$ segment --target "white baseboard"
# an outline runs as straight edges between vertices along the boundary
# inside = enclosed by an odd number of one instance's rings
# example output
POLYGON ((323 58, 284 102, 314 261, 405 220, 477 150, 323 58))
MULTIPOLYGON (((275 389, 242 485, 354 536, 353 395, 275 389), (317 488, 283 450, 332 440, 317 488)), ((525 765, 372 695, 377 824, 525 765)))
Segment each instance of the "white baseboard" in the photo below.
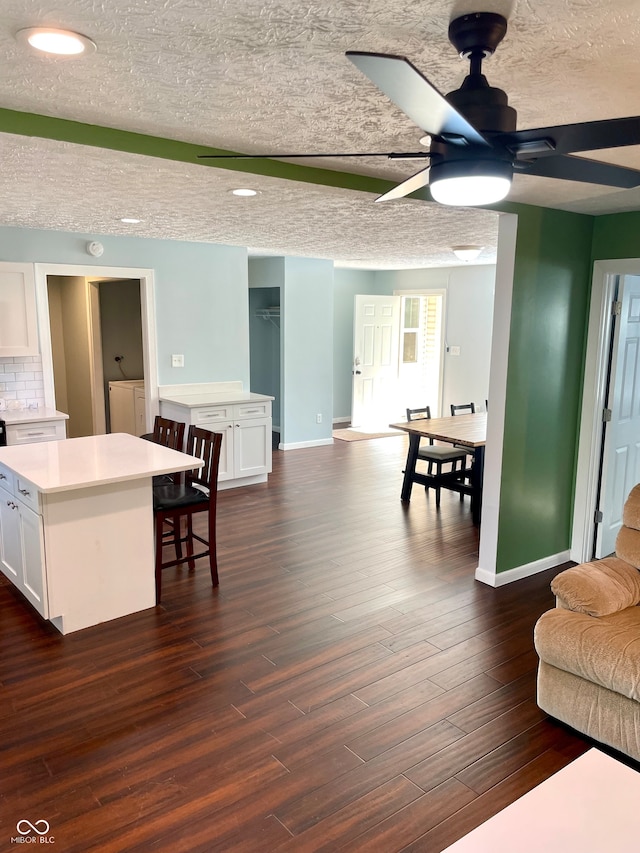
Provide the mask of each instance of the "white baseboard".
POLYGON ((475 572, 475 579, 492 587, 499 587, 536 574, 566 562, 570 560, 570 551, 566 550, 557 554, 548 556, 539 560, 499 573, 491 572, 478 566, 475 572))
POLYGON ((343 416, 345 417, 341 417, 333 418, 332 422, 333 424, 344 423, 350 423, 352 417, 348 416, 343 416))
POLYGON ((333 445, 333 438, 324 439, 304 442, 290 443, 279 443, 279 450, 292 450, 306 448, 329 445, 333 445))

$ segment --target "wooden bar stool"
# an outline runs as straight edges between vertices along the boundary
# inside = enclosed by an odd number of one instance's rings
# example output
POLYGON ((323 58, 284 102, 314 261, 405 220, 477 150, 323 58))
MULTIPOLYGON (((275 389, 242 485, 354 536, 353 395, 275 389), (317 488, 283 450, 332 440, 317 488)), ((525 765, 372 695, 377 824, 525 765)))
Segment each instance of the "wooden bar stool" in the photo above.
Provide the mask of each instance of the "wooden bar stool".
POLYGON ((217 568, 216 534, 217 482, 222 434, 190 425, 184 452, 203 459, 205 465, 200 469, 188 470, 179 481, 153 486, 156 551, 155 559, 156 603, 161 601, 162 570, 186 561, 190 570, 195 569, 195 560, 204 557, 208 557, 213 587, 219 584, 217 568), (207 512, 207 539, 193 532, 193 515, 207 512), (163 562, 163 548, 165 544, 174 545, 175 559, 163 562), (205 551, 194 554, 194 539, 207 546, 205 551), (182 535, 182 517, 186 518, 186 533, 182 535), (186 558, 182 556, 182 543, 186 544, 186 558), (170 522, 170 528, 165 530, 165 522, 170 522))

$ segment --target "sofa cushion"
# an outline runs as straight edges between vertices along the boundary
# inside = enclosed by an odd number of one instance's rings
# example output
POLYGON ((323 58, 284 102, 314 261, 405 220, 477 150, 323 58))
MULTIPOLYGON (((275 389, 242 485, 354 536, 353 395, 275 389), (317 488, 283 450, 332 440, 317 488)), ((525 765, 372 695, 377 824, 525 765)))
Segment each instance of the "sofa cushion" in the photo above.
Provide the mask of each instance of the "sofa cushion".
POLYGON ((594 616, 604 616, 640 603, 640 572, 630 564, 617 557, 609 557, 598 561, 578 565, 562 572, 554 578, 551 584, 552 591, 568 609, 594 616))
POLYGON ((618 534, 616 540, 616 553, 619 558, 629 563, 637 569, 640 568, 640 531, 627 526, 622 526, 618 534))
POLYGON ((623 524, 629 528, 640 531, 640 484, 637 484, 631 491, 625 503, 623 511, 623 524))
POLYGON ((537 653, 542 660, 551 665, 640 702, 640 607, 635 606, 608 616, 597 618, 584 614, 558 608, 544 613, 537 622, 534 633, 534 640, 537 653))

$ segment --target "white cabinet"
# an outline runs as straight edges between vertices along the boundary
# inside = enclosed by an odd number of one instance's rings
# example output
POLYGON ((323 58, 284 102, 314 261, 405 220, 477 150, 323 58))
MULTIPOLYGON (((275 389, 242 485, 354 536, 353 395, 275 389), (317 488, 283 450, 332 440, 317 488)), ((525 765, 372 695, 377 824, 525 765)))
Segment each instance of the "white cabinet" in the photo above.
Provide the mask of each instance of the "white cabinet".
POLYGON ((34 267, 30 264, 0 263, 0 357, 33 356, 39 353, 38 340, 35 290, 34 267))
POLYGON ((265 481, 272 468, 272 438, 271 401, 262 399, 238 403, 196 406, 183 404, 176 400, 160 400, 160 412, 162 416, 186 423, 187 427, 192 424, 223 435, 218 480, 221 489, 236 487, 265 481))
POLYGON ((144 400, 144 380, 120 380, 109 382, 110 433, 127 433, 133 435, 140 436, 147 432, 146 425, 146 416, 144 400))
POLYGON ((234 424, 233 441, 233 464, 234 476, 238 478, 250 477, 271 472, 271 451, 272 445, 271 418, 247 419, 238 418, 234 424))
POLYGON ((44 553, 43 524, 40 508, 40 503, 37 489, 0 466, 0 569, 22 593, 43 617, 48 618, 49 614, 44 553))
POLYGON ((9 421, 6 427, 8 445, 16 445, 39 442, 61 440, 66 439, 66 421, 62 419, 40 421, 33 419, 27 422, 11 424, 9 421))

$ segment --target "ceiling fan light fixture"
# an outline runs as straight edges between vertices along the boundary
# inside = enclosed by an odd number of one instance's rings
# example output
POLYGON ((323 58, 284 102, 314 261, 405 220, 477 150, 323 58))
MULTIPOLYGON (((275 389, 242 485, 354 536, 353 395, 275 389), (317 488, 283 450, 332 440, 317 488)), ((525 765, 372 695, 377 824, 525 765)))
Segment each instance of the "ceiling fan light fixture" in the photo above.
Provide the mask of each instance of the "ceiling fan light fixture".
POLYGON ((463 245, 451 247, 452 251, 457 258, 462 261, 469 262, 477 259, 484 248, 483 246, 463 245))
POLYGON ((88 37, 72 31, 47 27, 30 27, 19 30, 16 34, 17 40, 38 51, 51 55, 66 57, 78 56, 84 53, 94 52, 97 48, 95 43, 88 37))
POLYGON ((469 159, 433 164, 430 171, 429 186, 432 197, 439 203, 452 206, 479 206, 495 203, 505 198, 510 190, 513 171, 511 164, 500 160, 473 160, 469 159))

